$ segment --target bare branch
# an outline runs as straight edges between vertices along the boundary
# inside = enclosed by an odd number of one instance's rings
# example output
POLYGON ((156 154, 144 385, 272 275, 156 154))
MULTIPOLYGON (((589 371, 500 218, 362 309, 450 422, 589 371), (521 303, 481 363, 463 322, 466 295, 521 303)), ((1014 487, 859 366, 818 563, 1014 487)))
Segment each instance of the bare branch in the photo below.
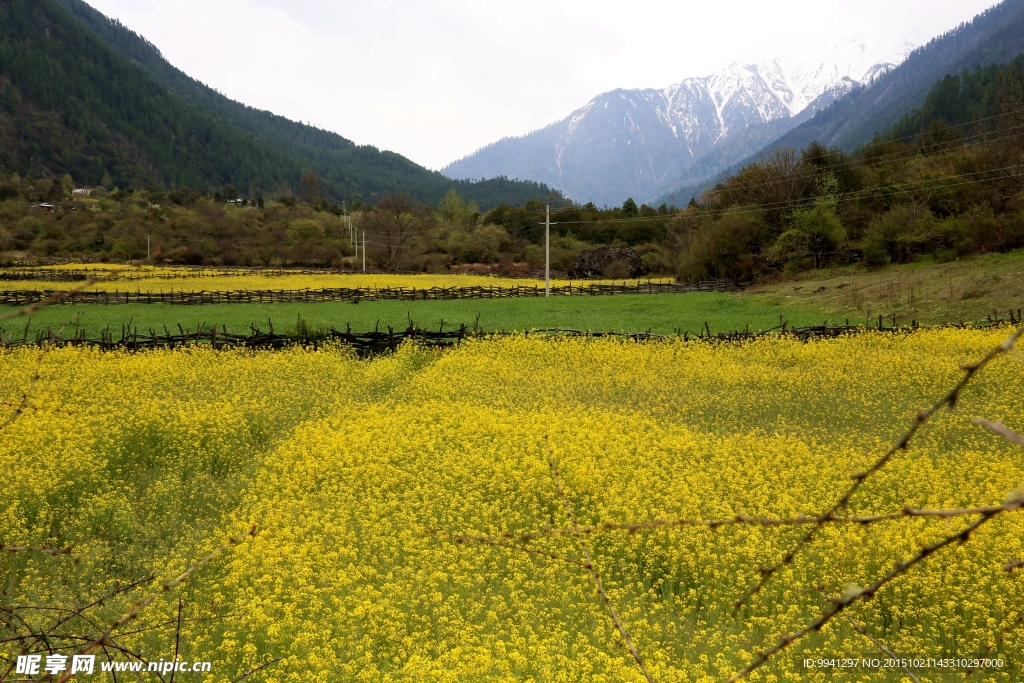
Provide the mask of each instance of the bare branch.
POLYGON ((778 565, 764 568, 758 582, 734 603, 733 614, 737 613, 747 602, 761 591, 773 575, 780 569, 791 564, 800 552, 814 540, 819 530, 841 510, 845 509, 852 497, 868 479, 886 466, 899 452, 907 450, 910 442, 924 424, 935 414, 944 407, 955 408, 962 391, 977 373, 997 357, 1011 349, 1024 332, 1024 327, 1017 329, 1004 341, 976 362, 962 367, 965 374, 955 386, 933 405, 919 413, 910 427, 887 452, 878 459, 866 470, 853 476, 853 483, 831 507, 816 519, 815 523, 790 551, 786 554, 778 565))
POLYGON ((104 595, 81 607, 76 610, 67 610, 71 613, 57 622, 49 629, 52 631, 76 616, 84 618, 84 612, 89 609, 95 606, 100 605, 107 600, 141 585, 155 580, 155 575, 151 575, 116 588, 104 595))
POLYGON ((1017 497, 997 511, 983 515, 960 531, 945 537, 939 541, 924 547, 909 560, 898 562, 894 569, 866 588, 849 587, 840 598, 832 600, 833 606, 829 608, 817 619, 794 633, 783 635, 776 644, 767 650, 758 654, 748 666, 725 682, 734 683, 745 678, 763 665, 773 656, 809 634, 820 630, 835 617, 860 600, 872 597, 883 587, 946 546, 956 543, 961 544, 967 542, 974 531, 1001 513, 1019 509, 1024 506, 1024 498, 1017 497))
POLYGON ((986 420, 982 418, 976 418, 971 421, 993 432, 1016 444, 1024 446, 1024 437, 1012 431, 999 422, 994 422, 986 420))
POLYGON ((70 547, 62 549, 57 549, 39 546, 17 546, 0 544, 0 552, 36 552, 51 556, 70 555, 72 551, 70 547))
MULTIPOLYGON (((140 612, 146 608, 161 595, 174 589, 183 583, 196 571, 210 562, 231 546, 243 542, 247 539, 256 535, 256 529, 254 525, 244 536, 230 538, 205 557, 189 567, 180 575, 174 579, 162 585, 160 591, 134 603, 123 616, 116 620, 97 639, 80 649, 79 654, 85 655, 91 654, 104 645, 108 643, 113 632, 122 625, 136 618, 140 612)), ((63 683, 71 676, 70 669, 59 678, 58 683, 63 683)))
POLYGON ((279 657, 246 672, 233 680, 232 683, 238 683, 251 675, 284 659, 283 657, 279 657))
POLYGON ((616 628, 623 640, 629 652, 649 683, 655 683, 653 678, 647 669, 635 646, 629 633, 623 624, 603 586, 601 578, 595 566, 588 546, 579 530, 578 522, 564 490, 548 435, 544 435, 547 447, 549 464, 554 484, 566 514, 573 525, 577 542, 586 560, 585 566, 594 581, 597 591, 603 602, 616 628))
MULTIPOLYGON (((794 526, 824 524, 852 524, 865 526, 878 523, 909 518, 930 518, 949 519, 962 516, 980 515, 1010 509, 1004 506, 946 509, 921 509, 906 507, 897 512, 841 517, 835 516, 823 521, 817 517, 800 516, 785 518, 751 517, 742 515, 727 518, 711 519, 687 518, 658 519, 635 523, 606 522, 591 526, 579 527, 578 532, 585 535, 619 531, 625 531, 632 534, 644 531, 678 527, 702 527, 712 529, 743 525, 769 527, 794 526)), ((506 539, 524 543, 543 537, 574 535, 578 531, 568 527, 520 533, 506 532, 498 536, 462 537, 466 541, 485 543, 506 539)))
MULTIPOLYGON (((843 614, 843 618, 847 621, 854 630, 862 635, 876 646, 880 650, 895 661, 901 662, 902 659, 872 635, 863 627, 855 622, 847 615, 843 614)), ((900 667, 914 683, 921 683, 920 679, 907 667, 901 664, 900 667)))
POLYGON ((30 404, 24 404, 7 401, 0 401, 0 406, 14 407, 23 410, 30 410, 42 412, 50 412, 59 413, 67 415, 74 415, 75 413, 71 411, 67 411, 62 409, 43 406, 38 406, 30 404))
POLYGON ((87 278, 80 286, 70 290, 56 292, 44 299, 42 299, 23 308, 0 316, 0 322, 28 315, 32 315, 45 307, 56 303, 83 291, 98 281, 96 278, 87 278))
MULTIPOLYGON (((985 659, 993 649, 1005 641, 1006 637, 1014 630, 1024 623, 1024 613, 1005 626, 995 640, 984 647, 980 655, 975 659, 985 659)), ((965 672, 964 681, 968 679, 981 667, 971 667, 965 672)))
POLYGON ((514 550, 547 558, 575 565, 581 567, 585 566, 583 562, 538 549, 510 543, 497 538, 482 536, 473 536, 431 529, 425 529, 424 534, 443 538, 455 544, 464 544, 473 543, 514 550))

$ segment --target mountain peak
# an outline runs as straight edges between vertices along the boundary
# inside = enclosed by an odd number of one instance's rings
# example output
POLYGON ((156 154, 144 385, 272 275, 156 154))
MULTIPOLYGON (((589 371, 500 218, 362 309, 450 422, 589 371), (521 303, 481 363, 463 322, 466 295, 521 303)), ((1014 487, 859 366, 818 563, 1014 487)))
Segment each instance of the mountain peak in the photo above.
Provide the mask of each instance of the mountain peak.
POLYGON ((514 177, 537 179, 560 188, 575 200, 618 205, 625 196, 653 197, 665 183, 679 179, 700 159, 716 153, 725 166, 780 135, 858 85, 865 84, 902 62, 914 47, 907 42, 871 39, 859 33, 812 51, 751 63, 735 62, 710 75, 687 78, 661 89, 619 89, 601 94, 563 120, 526 136, 502 140, 444 168, 441 172, 453 178, 514 177))

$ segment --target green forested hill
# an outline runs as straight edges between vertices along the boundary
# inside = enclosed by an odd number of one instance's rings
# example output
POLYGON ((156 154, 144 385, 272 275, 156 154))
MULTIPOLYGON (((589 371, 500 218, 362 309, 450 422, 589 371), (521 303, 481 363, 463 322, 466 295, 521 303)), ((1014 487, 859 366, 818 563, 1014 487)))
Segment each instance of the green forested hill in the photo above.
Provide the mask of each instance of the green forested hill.
POLYGON ((835 145, 848 150, 871 141, 875 134, 890 128, 915 107, 919 107, 932 86, 948 74, 957 74, 976 67, 1008 62, 1024 52, 1024 0, 1005 0, 978 15, 972 20, 934 39, 911 54, 906 61, 866 88, 855 90, 771 144, 767 149, 782 147, 802 148, 816 140, 828 146, 835 145))
POLYGON ((972 70, 965 70, 959 74, 948 74, 931 88, 921 105, 905 116, 890 130, 882 135, 887 139, 900 138, 908 141, 918 135, 938 126, 951 126, 956 127, 973 122, 979 122, 961 130, 943 132, 943 136, 974 135, 983 131, 998 131, 1011 127, 1007 133, 1020 134, 1013 130, 1013 121, 1005 116, 999 116, 1000 106, 1000 91, 1005 81, 1024 71, 1024 54, 1007 64, 979 66, 972 70))
POLYGON ((38 178, 69 173, 78 183, 99 184, 106 178, 119 185, 213 188, 231 184, 248 194, 271 193, 283 185, 295 187, 309 169, 318 174, 323 191, 332 198, 370 201, 392 192, 405 192, 417 200, 434 204, 453 186, 484 209, 502 202, 516 204, 548 194, 549 188, 540 184, 499 179, 476 183, 452 181, 397 154, 355 144, 335 134, 304 125, 229 100, 168 64, 151 44, 78 0, 0 0, 0 171, 38 178))
MULTIPOLYGON (((725 170, 698 183, 674 190, 674 197, 694 197, 760 159, 771 156, 775 149, 803 149, 815 142, 849 151, 868 143, 897 126, 914 125, 910 120, 916 107, 922 111, 923 125, 930 125, 933 117, 945 120, 943 116, 926 117, 929 105, 924 104, 925 97, 949 75, 1007 63, 1024 53, 1024 0, 1005 0, 914 51, 905 61, 868 86, 854 90, 751 156, 725 170)), ((948 123, 961 123, 978 117, 967 117, 948 123)), ((667 193, 655 201, 669 201, 671 194, 667 193)), ((912 136, 918 130, 902 129, 903 133, 912 136)))

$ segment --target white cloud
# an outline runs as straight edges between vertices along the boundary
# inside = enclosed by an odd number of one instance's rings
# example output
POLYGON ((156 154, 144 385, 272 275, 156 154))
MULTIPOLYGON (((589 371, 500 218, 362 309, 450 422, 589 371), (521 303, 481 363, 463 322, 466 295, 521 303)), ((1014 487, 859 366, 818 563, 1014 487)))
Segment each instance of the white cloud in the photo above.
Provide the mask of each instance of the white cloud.
POLYGON ((359 143, 396 151, 434 169, 503 136, 523 134, 561 118, 599 93, 619 87, 662 87, 687 77, 707 74, 735 61, 753 61, 823 46, 841 34, 882 32, 920 42, 949 29, 992 4, 992 0, 818 0, 682 2, 579 0, 518 0, 514 2, 450 0, 90 0, 95 7, 152 40, 177 67, 235 99, 335 131, 359 143))

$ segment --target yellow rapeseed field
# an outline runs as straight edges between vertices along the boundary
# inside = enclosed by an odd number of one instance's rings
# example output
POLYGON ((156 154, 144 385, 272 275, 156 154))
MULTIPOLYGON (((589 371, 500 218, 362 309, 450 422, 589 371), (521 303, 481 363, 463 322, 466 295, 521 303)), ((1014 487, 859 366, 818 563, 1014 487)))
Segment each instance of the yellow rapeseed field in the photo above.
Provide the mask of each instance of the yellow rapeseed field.
MULTIPOLYGON (((108 264, 75 264, 76 268, 90 271, 103 280, 92 285, 86 289, 106 291, 176 292, 328 289, 339 288, 392 288, 419 289, 484 286, 489 287, 544 287, 544 279, 462 274, 309 273, 278 271, 262 274, 257 271, 243 271, 212 268, 138 267, 113 267, 108 264)), ((27 279, 23 280, 5 280, 0 287, 4 290, 65 290, 77 287, 74 282, 27 279)), ((552 279, 552 286, 613 283, 609 280, 576 280, 552 279)), ((73 269, 65 265, 36 269, 42 272, 73 269)), ((651 278, 651 282, 671 282, 665 278, 651 278)), ((638 280, 625 281, 635 285, 638 280)), ((648 278, 638 282, 648 283, 648 278)))
MULTIPOLYGON (((916 411, 940 397, 963 375, 959 368, 1004 340, 1008 330, 945 330, 902 335, 872 334, 807 343, 776 337, 743 344, 515 338, 476 341, 444 353, 409 346, 390 356, 361 361, 343 349, 214 352, 198 349, 136 353, 28 349, 0 353, 0 398, 10 413, 30 386, 25 411, 0 434, 0 543, 73 547, 79 562, 29 553, 0 555, 7 605, 80 606, 133 579, 173 576, 227 537, 258 526, 256 539, 231 549, 125 627, 119 643, 149 659, 173 655, 177 596, 182 598, 181 652, 187 660, 210 659, 214 670, 186 680, 228 681, 280 657, 246 681, 643 681, 643 676, 621 644, 586 571, 570 563, 505 548, 457 543, 424 533, 429 529, 482 535, 564 528, 569 524, 547 469, 549 443, 580 524, 650 520, 661 517, 789 516, 821 512, 908 427, 916 411)), ((655 681, 706 682, 728 679, 779 638, 812 620, 850 585, 865 586, 921 547, 964 527, 970 520, 903 519, 868 526, 830 525, 734 617, 731 603, 758 580, 758 567, 775 565, 806 529, 744 526, 605 533, 592 537, 594 561, 610 596, 655 681)), ((804 667, 806 657, 886 657, 850 621, 903 657, 999 656, 1005 668, 974 673, 970 681, 1024 681, 1024 607, 1024 574, 1002 570, 1009 560, 1024 559, 1024 512, 1001 514, 963 544, 942 550, 828 626, 775 657, 751 681, 909 681, 900 669, 829 672, 804 667)), ((1024 450, 971 423, 979 415, 1024 431, 1024 368, 1018 355, 1006 355, 987 367, 965 391, 955 412, 942 412, 851 500, 852 514, 999 504, 1024 484, 1024 450)), ((149 582, 91 610, 95 622, 106 625, 159 584, 149 582)), ((529 546, 570 559, 581 556, 570 536, 546 536, 529 546)), ((54 621, 47 611, 19 612, 37 632, 54 621)), ((918 672, 924 681, 963 679, 938 670, 918 672)), ((0 640, 0 656, 13 657, 19 646, 0 640)))

